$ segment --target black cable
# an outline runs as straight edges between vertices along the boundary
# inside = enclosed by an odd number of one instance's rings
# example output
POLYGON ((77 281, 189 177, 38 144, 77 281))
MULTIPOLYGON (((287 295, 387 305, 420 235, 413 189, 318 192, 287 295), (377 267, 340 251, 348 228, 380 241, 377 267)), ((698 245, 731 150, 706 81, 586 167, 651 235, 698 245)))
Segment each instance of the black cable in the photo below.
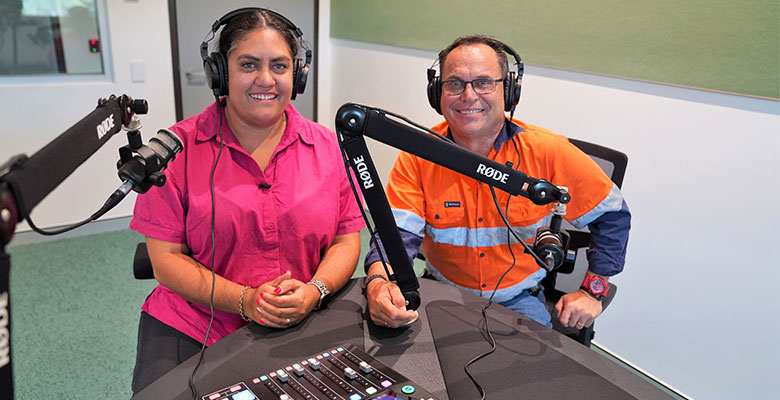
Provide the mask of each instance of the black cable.
POLYGON ((116 190, 106 201, 100 209, 88 218, 75 224, 59 229, 50 231, 46 231, 37 227, 33 222, 30 214, 26 215, 25 219, 32 230, 42 235, 51 236, 61 234, 83 226, 99 218, 122 201, 127 194, 119 189, 127 188, 128 192, 131 187, 129 183, 125 181, 125 185, 129 185, 116 190))
POLYGON ((42 235, 51 236, 61 234, 85 225, 90 222, 94 220, 92 217, 86 219, 73 225, 68 226, 57 230, 49 231, 45 231, 39 228, 35 225, 31 219, 30 215, 28 215, 24 218, 32 230, 42 235))
MULTIPOLYGON (((509 251, 512 256, 513 261, 511 265, 502 275, 498 281, 489 298, 483 307, 481 311, 486 333, 488 338, 488 342, 491 346, 490 350, 477 356, 465 364, 464 370, 481 394, 481 399, 485 399, 486 394, 482 388, 470 372, 468 368, 470 365, 483 358, 493 353, 496 349, 496 343, 489 328, 489 321, 486 314, 487 309, 492 305, 492 300, 505 276, 516 266, 516 257, 511 246, 509 232, 507 232, 507 244, 509 251)), ((498 204, 495 193, 491 185, 491 191, 496 204, 498 204)), ((505 213, 508 213, 508 208, 511 195, 507 200, 506 209, 505 213)))
POLYGON ((392 280, 384 254, 384 250, 378 245, 376 237, 377 233, 372 228, 359 197, 359 195, 353 181, 349 166, 349 158, 343 146, 342 141, 343 136, 341 134, 337 134, 338 136, 337 140, 344 163, 345 170, 355 199, 357 203, 363 219, 365 223, 370 236, 370 243, 373 243, 375 248, 376 248, 381 261, 389 280, 392 280))
POLYGON ((218 153, 213 165, 210 175, 211 216, 211 240, 212 250, 210 267, 212 276, 212 283, 209 303, 210 311, 210 319, 206 334, 199 355, 198 361, 191 374, 189 380, 189 386, 193 395, 193 400, 197 400, 197 394, 194 385, 194 377, 198 369, 202 362, 204 353, 214 318, 215 270, 214 266, 215 258, 215 202, 214 179, 216 168, 222 152, 223 146, 222 124, 223 124, 224 111, 219 98, 215 96, 219 112, 219 126, 218 135, 220 143, 218 153))
POLYGON ((493 198, 496 205, 499 209, 499 213, 506 226, 509 228, 509 231, 519 243, 521 243, 527 253, 528 253, 532 256, 539 266, 546 269, 546 265, 544 261, 536 255, 533 251, 519 236, 511 227, 509 222, 503 212, 501 212, 500 207, 495 196, 494 189, 491 185, 490 187, 491 191, 494 195, 493 198))
MULTIPOLYGON (((496 343, 489 328, 489 324, 486 312, 488 308, 492 305, 492 300, 495 295, 500 284, 506 275, 515 267, 517 259, 510 242, 510 231, 514 232, 504 215, 508 213, 509 202, 512 196, 508 197, 504 213, 502 214, 493 186, 489 185, 493 199, 499 213, 507 226, 507 246, 512 257, 512 263, 508 269, 502 274, 491 294, 481 311, 486 333, 488 338, 488 342, 491 346, 490 350, 477 356, 465 364, 464 370, 468 376, 477 388, 481 395, 481 400, 485 400, 486 393, 470 372, 468 368, 470 365, 491 354, 496 350, 496 343)), ((519 150, 514 140, 510 139, 514 145, 518 158, 516 170, 519 170, 520 158, 519 150)))

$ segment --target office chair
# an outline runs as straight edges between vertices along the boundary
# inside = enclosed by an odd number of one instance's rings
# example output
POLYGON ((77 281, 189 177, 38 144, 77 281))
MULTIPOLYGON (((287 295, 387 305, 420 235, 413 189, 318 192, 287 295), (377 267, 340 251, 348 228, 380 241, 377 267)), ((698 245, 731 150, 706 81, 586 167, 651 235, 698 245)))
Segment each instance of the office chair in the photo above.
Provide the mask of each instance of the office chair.
MULTIPOLYGON (((583 251, 590 246, 591 234, 585 230, 577 230, 565 221, 564 228, 569 232, 571 237, 569 245, 569 249, 577 251, 578 255, 576 263, 568 269, 557 269, 552 272, 542 281, 548 310, 552 311, 555 305, 564 294, 578 290, 587 269, 587 261, 583 251), (570 275, 565 277, 559 277, 559 274, 570 275)), ((618 151, 588 142, 569 138, 570 142, 592 158, 604 171, 618 188, 621 188, 628 161, 627 155, 618 151)), ((589 327, 580 329, 563 327, 551 311, 553 328, 588 347, 595 335, 594 327, 595 322, 589 327)), ((605 311, 617 292, 617 287, 614 283, 609 282, 610 289, 607 296, 602 302, 602 312, 605 311)))

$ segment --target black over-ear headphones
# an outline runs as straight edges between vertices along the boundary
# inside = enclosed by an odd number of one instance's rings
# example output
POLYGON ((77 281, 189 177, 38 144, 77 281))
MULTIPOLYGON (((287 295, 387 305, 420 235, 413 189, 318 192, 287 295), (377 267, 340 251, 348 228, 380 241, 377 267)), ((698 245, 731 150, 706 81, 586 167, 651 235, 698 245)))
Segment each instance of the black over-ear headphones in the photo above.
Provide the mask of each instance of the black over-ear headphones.
MULTIPOLYGON (((517 73, 508 70, 503 80, 504 90, 504 111, 513 111, 519 101, 520 97, 522 78, 524 71, 524 65, 519 55, 508 45, 501 43, 505 53, 513 56, 517 69, 517 73)), ((427 78, 428 82, 427 89, 427 94, 429 103, 433 109, 442 115, 441 106, 442 80, 440 76, 436 76, 436 72, 434 68, 439 59, 438 56, 433 65, 427 70, 427 78)))
POLYGON ((294 54, 293 85, 291 100, 295 99, 298 94, 303 94, 307 81, 307 77, 313 53, 304 40, 302 31, 288 19, 280 14, 268 9, 252 7, 247 7, 234 10, 228 13, 213 23, 211 29, 212 37, 201 43, 200 52, 204 67, 207 85, 212 89, 215 96, 224 96, 228 94, 228 70, 226 57, 218 50, 208 55, 208 42, 214 38, 218 29, 240 14, 264 11, 276 17, 288 26, 299 41, 299 46, 305 49, 305 60, 294 54))

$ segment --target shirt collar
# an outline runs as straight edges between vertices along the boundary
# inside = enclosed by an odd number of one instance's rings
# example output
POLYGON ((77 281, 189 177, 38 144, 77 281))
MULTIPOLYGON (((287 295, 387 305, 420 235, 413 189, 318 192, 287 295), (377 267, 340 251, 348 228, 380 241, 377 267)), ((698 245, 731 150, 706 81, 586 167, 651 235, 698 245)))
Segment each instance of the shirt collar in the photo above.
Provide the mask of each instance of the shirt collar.
MULTIPOLYGON (((197 135, 197 141, 207 141, 214 140, 219 130, 220 118, 222 119, 223 136, 226 144, 234 144, 240 147, 232 131, 229 127, 226 119, 224 115, 224 108, 226 105, 226 97, 219 98, 220 105, 215 101, 204 112, 205 118, 199 120, 199 127, 197 135), (223 134, 229 132, 228 136, 223 134)), ((288 104, 284 111, 287 117, 287 125, 280 144, 280 148, 286 146, 295 141, 297 137, 303 142, 309 145, 314 145, 314 139, 310 128, 304 123, 305 119, 291 104, 288 104)))
MULTIPOLYGON (((496 138, 493 147, 496 152, 498 152, 504 143, 509 141, 517 134, 525 131, 522 127, 507 119, 505 119, 501 129, 496 138)), ((447 129, 447 137, 454 142, 454 138, 451 131, 449 127, 447 129)))

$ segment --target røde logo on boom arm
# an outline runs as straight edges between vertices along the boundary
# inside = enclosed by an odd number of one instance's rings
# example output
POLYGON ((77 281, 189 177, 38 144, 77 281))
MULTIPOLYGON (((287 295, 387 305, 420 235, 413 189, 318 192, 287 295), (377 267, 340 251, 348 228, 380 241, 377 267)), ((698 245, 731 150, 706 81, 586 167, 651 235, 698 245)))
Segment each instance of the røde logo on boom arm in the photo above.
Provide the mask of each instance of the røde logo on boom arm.
POLYGON ((114 128, 115 125, 114 120, 114 114, 110 114, 105 120, 101 122, 101 124, 96 126, 96 128, 98 139, 100 139, 107 134, 110 130, 114 128))
POLYGON ((488 167, 480 163, 477 168, 476 172, 480 174, 505 184, 507 184, 508 174, 502 172, 491 167, 488 167))
POLYGON ((357 171, 358 171, 360 179, 363 183, 364 188, 368 189, 374 186, 369 172, 363 156, 353 158, 353 162, 357 171))

